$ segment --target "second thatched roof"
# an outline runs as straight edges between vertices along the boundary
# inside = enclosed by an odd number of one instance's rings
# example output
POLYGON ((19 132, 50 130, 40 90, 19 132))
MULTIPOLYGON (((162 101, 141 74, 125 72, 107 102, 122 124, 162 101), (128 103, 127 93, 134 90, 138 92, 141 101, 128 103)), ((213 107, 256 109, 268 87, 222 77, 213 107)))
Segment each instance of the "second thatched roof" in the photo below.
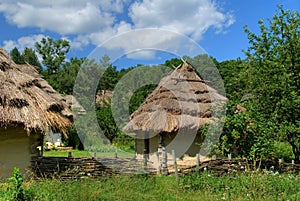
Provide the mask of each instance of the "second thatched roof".
POLYGON ((180 129, 193 130, 198 129, 205 124, 210 123, 213 117, 211 107, 218 103, 227 101, 227 98, 219 94, 216 90, 205 84, 205 83, 197 74, 194 67, 185 62, 180 68, 176 68, 173 72, 162 79, 155 90, 150 95, 146 100, 131 116, 131 121, 122 129, 126 132, 130 132, 141 133, 145 132, 154 133, 167 133, 176 132, 180 129))
POLYGON ((50 130, 56 132, 65 133, 67 128, 70 127, 73 116, 68 106, 65 102, 62 96, 53 89, 40 75, 34 67, 28 64, 18 65, 14 63, 6 52, 0 47, 0 127, 7 127, 20 126, 29 133, 44 133, 50 130))

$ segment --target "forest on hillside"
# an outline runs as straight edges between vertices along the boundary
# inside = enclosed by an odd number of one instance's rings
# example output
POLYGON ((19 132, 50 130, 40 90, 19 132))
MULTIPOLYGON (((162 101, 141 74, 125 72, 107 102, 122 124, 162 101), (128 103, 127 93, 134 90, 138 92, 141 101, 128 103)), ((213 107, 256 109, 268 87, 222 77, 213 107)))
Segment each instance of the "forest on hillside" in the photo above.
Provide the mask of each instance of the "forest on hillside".
MULTIPOLYGON (((202 64, 206 62, 213 62, 222 78, 228 100, 226 116, 223 120, 224 124, 223 132, 218 142, 213 149, 214 154, 225 155, 232 153, 234 157, 244 157, 250 160, 273 159, 281 158, 287 161, 295 160, 295 162, 300 162, 300 30, 300 14, 296 11, 285 10, 279 6, 272 19, 258 22, 260 33, 254 33, 245 25, 244 29, 249 41, 249 46, 244 49, 246 59, 239 58, 225 61, 218 61, 210 55, 199 55, 192 58, 185 56, 186 62, 202 64)), ((139 65, 119 70, 111 62, 109 56, 104 56, 97 61, 80 58, 71 58, 66 60, 70 47, 69 42, 63 39, 55 40, 51 38, 45 38, 35 44, 35 49, 26 48, 21 52, 15 47, 9 54, 16 64, 28 63, 35 66, 38 70, 54 89, 64 95, 72 94, 76 78, 81 67, 88 62, 98 67, 101 78, 97 86, 97 91, 113 91, 120 79, 131 71, 140 67, 139 65), (39 62, 37 55, 41 55, 42 63, 39 62)), ((115 145, 125 149, 134 149, 134 139, 124 134, 116 124, 112 114, 110 100, 96 106, 96 115, 100 127, 109 141, 115 145)), ((146 85, 134 92, 131 97, 129 108, 130 113, 134 112, 156 86, 154 85, 146 85)), ((66 141, 67 144, 80 149, 84 148, 77 135, 75 127, 69 130, 69 137, 66 141)), ((166 66, 171 70, 181 64, 181 58, 173 58, 160 65, 166 66)), ((169 73, 165 68, 161 68, 161 74, 169 73)), ((217 86, 223 83, 217 83, 213 80, 209 80, 217 86)), ((158 66, 143 66, 143 68, 153 68, 158 66)))

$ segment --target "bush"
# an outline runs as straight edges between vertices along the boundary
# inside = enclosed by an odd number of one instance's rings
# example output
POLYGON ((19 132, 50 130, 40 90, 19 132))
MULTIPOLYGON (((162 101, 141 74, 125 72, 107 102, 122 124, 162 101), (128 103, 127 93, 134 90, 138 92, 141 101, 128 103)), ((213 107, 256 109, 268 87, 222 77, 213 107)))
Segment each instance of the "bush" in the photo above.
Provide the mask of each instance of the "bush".
POLYGON ((275 142, 274 145, 274 155, 276 159, 282 159, 286 162, 291 162, 294 158, 294 156, 291 145, 287 142, 275 142))
POLYGON ((0 200, 10 201, 8 200, 19 201, 27 201, 32 200, 31 192, 24 187, 23 180, 22 176, 19 169, 18 168, 14 168, 12 174, 12 175, 9 179, 9 181, 5 187, 1 187, 1 185, 0 191, 0 200), (3 189, 3 192, 1 192, 2 191, 3 189))

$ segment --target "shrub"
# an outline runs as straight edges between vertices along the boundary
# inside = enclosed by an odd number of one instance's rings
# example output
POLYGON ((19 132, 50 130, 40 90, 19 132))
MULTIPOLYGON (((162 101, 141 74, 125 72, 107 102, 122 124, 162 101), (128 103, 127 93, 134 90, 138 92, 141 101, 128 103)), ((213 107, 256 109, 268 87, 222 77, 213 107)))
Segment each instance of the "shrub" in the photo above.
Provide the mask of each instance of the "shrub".
POLYGON ((294 158, 294 156, 291 145, 287 142, 275 142, 274 145, 274 154, 276 159, 282 159, 286 162, 291 162, 294 158))

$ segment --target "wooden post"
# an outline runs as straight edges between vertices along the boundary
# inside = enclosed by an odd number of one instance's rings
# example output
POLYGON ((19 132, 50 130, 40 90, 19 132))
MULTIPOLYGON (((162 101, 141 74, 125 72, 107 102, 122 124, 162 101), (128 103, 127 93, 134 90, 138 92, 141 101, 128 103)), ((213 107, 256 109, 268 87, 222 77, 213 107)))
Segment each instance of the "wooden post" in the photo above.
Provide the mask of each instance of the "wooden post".
POLYGON ((168 174, 167 161, 167 155, 165 146, 163 138, 163 136, 164 135, 160 134, 160 143, 159 145, 161 149, 161 174, 166 174, 164 175, 168 174))
POLYGON ((44 153, 44 149, 45 135, 46 135, 45 132, 42 136, 41 141, 41 151, 40 155, 42 158, 44 153))
POLYGON ((174 165, 176 179, 177 183, 179 180, 178 169, 177 164, 175 152, 175 150, 172 150, 172 154, 174 165))
POLYGON ((72 158, 72 152, 68 152, 68 158, 72 158))
POLYGON ((168 174, 167 161, 167 155, 164 145, 162 148, 162 169, 161 167, 162 174, 168 174))
POLYGON ((160 159, 161 151, 159 147, 158 146, 158 151, 156 153, 157 161, 158 167, 157 165, 158 171, 159 174, 161 170, 160 162, 160 159))
POLYGON ((232 156, 230 152, 228 155, 228 159, 231 160, 232 158, 232 156))
POLYGON ((200 169, 200 157, 199 153, 197 154, 196 155, 196 159, 197 163, 196 170, 199 171, 200 169))
POLYGON ((116 149, 115 154, 115 158, 118 158, 117 151, 116 149))
POLYGON ((149 134, 147 131, 144 136, 144 150, 143 157, 144 163, 144 167, 148 166, 147 165, 148 160, 149 156, 149 134))
POLYGON ((295 163, 293 159, 292 161, 292 165, 296 164, 295 163))

